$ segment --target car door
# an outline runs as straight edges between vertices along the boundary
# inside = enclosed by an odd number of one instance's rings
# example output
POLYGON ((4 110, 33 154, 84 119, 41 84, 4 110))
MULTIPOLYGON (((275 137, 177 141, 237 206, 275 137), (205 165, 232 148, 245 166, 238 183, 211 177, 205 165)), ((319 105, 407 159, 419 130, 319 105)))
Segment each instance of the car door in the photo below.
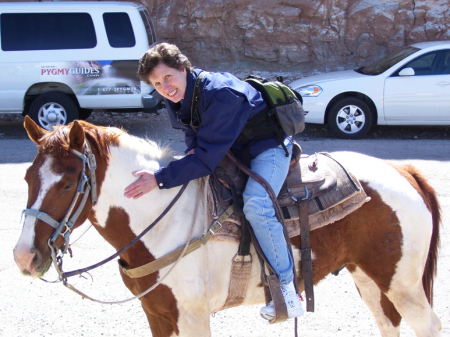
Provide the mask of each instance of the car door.
POLYGON ((443 50, 441 51, 434 51, 420 56, 404 65, 385 80, 384 95, 384 111, 387 124, 447 124, 450 120, 450 50, 443 50), (400 76, 399 72, 406 68, 412 68, 414 71, 414 75, 408 76, 400 76))

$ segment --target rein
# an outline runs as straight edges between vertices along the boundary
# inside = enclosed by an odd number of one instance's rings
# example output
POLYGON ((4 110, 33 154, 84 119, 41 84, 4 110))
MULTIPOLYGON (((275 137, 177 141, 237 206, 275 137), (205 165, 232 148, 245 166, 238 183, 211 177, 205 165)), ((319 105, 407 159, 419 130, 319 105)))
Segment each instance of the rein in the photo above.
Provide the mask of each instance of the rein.
MULTIPOLYGON (((172 266, 165 275, 158 280, 155 284, 141 293, 133 297, 123 300, 110 302, 98 300, 91 297, 87 295, 80 291, 70 284, 69 284, 65 278, 62 283, 68 288, 83 297, 95 302, 103 304, 120 304, 124 303, 140 298, 144 296, 153 290, 162 283, 162 282, 172 271, 178 263, 184 256, 188 254, 186 252, 189 248, 192 235, 197 216, 199 195, 200 193, 200 188, 196 199, 195 210, 189 235, 187 242, 183 248, 181 252, 172 266)), ((176 196, 162 214, 158 218, 137 237, 125 247, 120 251, 112 256, 117 256, 121 252, 127 249, 152 228, 170 209, 174 205, 181 195, 185 189, 188 183, 185 183, 176 196)), ((103 261, 102 260, 102 264, 107 262, 114 257, 110 257, 110 258, 103 261)), ((91 266, 92 268, 99 264, 91 266)), ((69 276, 72 276, 80 273, 74 274, 69 276)), ((74 272, 82 271, 78 270, 74 272)))
POLYGON ((62 272, 60 275, 64 281, 69 277, 81 274, 101 266, 115 258, 124 252, 128 249, 138 241, 159 222, 170 210, 173 206, 178 200, 185 190, 188 184, 189 183, 185 183, 177 194, 171 202, 161 214, 142 232, 123 248, 115 253, 109 257, 95 264, 88 267, 69 272, 62 272))

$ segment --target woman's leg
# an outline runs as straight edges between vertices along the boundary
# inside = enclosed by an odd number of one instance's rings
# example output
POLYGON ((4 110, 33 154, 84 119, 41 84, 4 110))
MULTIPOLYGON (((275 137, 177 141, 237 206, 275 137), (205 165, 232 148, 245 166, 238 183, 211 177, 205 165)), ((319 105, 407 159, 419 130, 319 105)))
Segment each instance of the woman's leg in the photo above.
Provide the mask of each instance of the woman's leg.
MULTIPOLYGON (((244 199, 244 212, 246 217, 250 223, 261 247, 269 263, 277 275, 281 290, 286 303, 288 315, 290 317, 295 317, 302 316, 304 313, 297 293, 294 286, 294 282, 293 261, 285 239, 282 226, 275 216, 275 210, 271 199, 265 188, 254 180, 249 178, 243 195, 244 199)), ((279 147, 265 151, 251 161, 251 169, 265 179, 270 185, 277 196, 279 193, 287 175, 290 161, 290 156, 286 157, 283 149, 280 145, 279 147)), ((264 318, 270 320, 275 316, 275 309, 272 301, 268 306, 261 308, 260 315, 264 318)), ((286 146, 292 155, 292 141, 286 146)))
MULTIPOLYGON (((269 195, 263 186, 250 177, 243 194, 244 202, 244 212, 247 219, 250 223, 257 239, 268 261, 277 275, 280 285, 286 285, 293 281, 293 261, 286 243, 282 226, 276 218, 273 203, 269 195)), ((286 157, 284 149, 280 146, 265 151, 251 161, 251 169, 266 180, 270 185, 277 196, 287 176, 290 160, 290 156, 286 157)), ((292 152, 292 141, 286 146, 291 154, 292 152)))

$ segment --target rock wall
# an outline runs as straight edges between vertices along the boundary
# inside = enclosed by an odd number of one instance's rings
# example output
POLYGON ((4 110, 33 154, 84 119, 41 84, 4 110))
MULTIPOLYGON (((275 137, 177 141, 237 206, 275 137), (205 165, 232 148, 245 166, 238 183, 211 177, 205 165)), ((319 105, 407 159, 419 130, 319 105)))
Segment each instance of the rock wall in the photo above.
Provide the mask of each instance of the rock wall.
MULTIPOLYGON (((145 4, 151 14, 159 42, 165 41, 176 44, 191 60, 194 65, 213 70, 228 70, 236 72, 240 70, 292 71, 307 74, 317 71, 321 72, 363 66, 403 47, 416 42, 439 40, 450 40, 450 0, 313 0, 123 0, 145 4)), ((0 0, 0 2, 20 2, 26 0, 0 0)))
POLYGON ((177 44, 195 65, 211 69, 254 69, 262 67, 267 70, 283 70, 290 69, 310 73, 315 70, 326 71, 365 65, 405 46, 416 42, 450 39, 449 26, 450 7, 448 0, 431 0, 427 1, 411 0, 399 1, 387 0, 228 0, 139 0, 147 6, 155 25, 158 40, 177 44))

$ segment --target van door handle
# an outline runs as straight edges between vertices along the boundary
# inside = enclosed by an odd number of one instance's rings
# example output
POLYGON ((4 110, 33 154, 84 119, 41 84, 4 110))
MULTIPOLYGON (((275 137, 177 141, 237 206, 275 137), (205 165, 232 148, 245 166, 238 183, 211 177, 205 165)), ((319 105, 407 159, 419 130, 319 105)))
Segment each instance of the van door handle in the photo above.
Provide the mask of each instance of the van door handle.
POLYGON ((449 85, 450 85, 450 82, 444 81, 440 81, 442 82, 439 82, 436 84, 442 87, 449 85))

